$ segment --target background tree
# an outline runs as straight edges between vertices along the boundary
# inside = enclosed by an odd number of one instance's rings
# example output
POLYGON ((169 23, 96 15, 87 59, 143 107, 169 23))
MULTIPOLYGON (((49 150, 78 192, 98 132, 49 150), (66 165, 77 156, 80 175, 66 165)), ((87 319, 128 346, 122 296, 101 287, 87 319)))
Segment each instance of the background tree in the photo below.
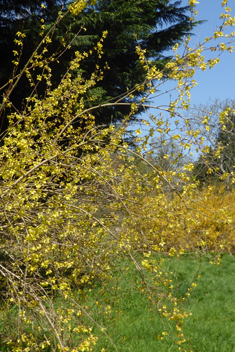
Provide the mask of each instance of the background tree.
MULTIPOLYGON (((146 60, 151 60, 151 64, 161 68, 172 58, 164 53, 191 31, 196 24, 190 20, 189 6, 180 7, 181 1, 172 2, 168 0, 152 0, 124 1, 116 0, 108 1, 100 0, 95 3, 90 0, 86 9, 76 15, 71 14, 64 19, 54 33, 52 44, 48 46, 48 58, 54 52, 55 58, 52 68, 52 84, 56 86, 67 69, 70 61, 76 50, 85 51, 90 51, 104 30, 108 31, 107 37, 103 43, 102 58, 97 57, 101 55, 96 52, 83 61, 77 73, 82 72, 84 77, 88 79, 98 63, 100 67, 105 68, 102 80, 97 83, 96 87, 91 88, 85 95, 91 99, 86 99, 87 106, 91 106, 107 99, 118 100, 127 90, 131 90, 135 85, 144 82, 146 75, 145 71, 138 61, 138 56, 136 52, 136 44, 140 43, 142 49, 145 53, 146 60), (81 26, 85 26, 86 30, 81 32, 81 26), (69 44, 69 48, 64 52, 65 47, 69 44), (60 60, 60 64, 56 63, 56 59, 60 60)), ((49 1, 44 2, 45 9, 40 8, 40 2, 23 1, 19 2, 12 1, 7 3, 2 1, 0 9, 1 13, 1 32, 0 49, 4 54, 1 58, 0 86, 4 86, 8 81, 9 75, 13 68, 12 64, 14 45, 14 37, 17 30, 21 30, 27 34, 24 44, 23 56, 20 61, 19 70, 23 67, 29 57, 32 50, 36 46, 40 39, 41 26, 40 21, 43 17, 47 29, 54 24, 56 11, 59 7, 65 13, 68 2, 53 2, 49 1)), ((95 114, 97 124, 104 124, 121 121, 123 117, 129 114, 129 105, 116 106, 115 107, 103 108, 95 114)), ((30 95, 31 88, 27 85, 27 80, 22 79, 10 98, 16 108, 20 111, 25 98, 30 95)), ((145 95, 144 90, 135 91, 135 101, 145 95)), ((42 95, 46 87, 42 84, 37 86, 37 94, 42 95)), ((130 102, 128 95, 123 101, 130 102)), ((36 69, 33 77, 37 76, 36 69)), ((138 112, 142 111, 140 106, 138 112)))
POLYGON ((185 163, 189 162, 189 159, 182 154, 184 153, 183 148, 180 147, 172 137, 166 136, 161 135, 159 138, 155 137, 150 141, 151 153, 151 158, 153 161, 154 165, 159 166, 163 171, 176 170, 182 168, 185 163))
POLYGON ((192 117, 198 121, 204 122, 202 121, 208 120, 209 129, 200 130, 205 139, 205 142, 208 146, 199 158, 195 163, 193 173, 197 180, 198 180, 202 183, 218 182, 221 177, 227 181, 226 175, 232 175, 234 171, 235 159, 235 130, 234 126, 235 120, 235 100, 228 100, 222 101, 216 100, 210 104, 203 106, 195 107, 192 117))
MULTIPOLYGON (((55 1, 49 0, 43 1, 44 8, 41 7, 42 2, 38 0, 34 1, 28 0, 10 0, 12 1, 0 0, 0 52, 2 53, 0 57, 0 88, 1 96, 8 94, 12 86, 12 82, 9 84, 9 79, 18 75, 30 57, 33 51, 37 46, 41 39, 39 35, 41 29, 41 25, 47 24, 48 25, 52 23, 56 20, 59 10, 62 6, 63 1, 55 1), (14 50, 18 50, 19 48, 15 41, 17 39, 16 34, 18 31, 26 33, 26 37, 24 40, 24 49, 19 52, 19 56, 15 57, 14 50), (20 62, 17 68, 13 63, 14 59, 20 62)), ((13 91, 11 98, 16 110, 23 110, 24 99, 31 94, 32 90, 25 76, 23 76, 17 86, 13 91)), ((7 128, 8 122, 6 116, 7 112, 0 113, 0 130, 3 131, 7 128)))
POLYGON ((25 43, 22 64, 24 64, 39 40, 40 22, 41 18, 48 24, 54 21, 57 17, 58 10, 62 7, 62 2, 49 0, 44 1, 45 7, 43 10, 41 4, 42 2, 38 0, 34 1, 28 0, 21 0, 17 1, 13 0, 8 1, 4 0, 0 0, 0 49, 2 54, 0 58, 0 63, 1 67, 0 72, 0 87, 8 82, 9 78, 14 66, 13 67, 12 61, 14 58, 13 50, 15 49, 14 39, 17 31, 24 31, 27 35, 27 42, 25 43))

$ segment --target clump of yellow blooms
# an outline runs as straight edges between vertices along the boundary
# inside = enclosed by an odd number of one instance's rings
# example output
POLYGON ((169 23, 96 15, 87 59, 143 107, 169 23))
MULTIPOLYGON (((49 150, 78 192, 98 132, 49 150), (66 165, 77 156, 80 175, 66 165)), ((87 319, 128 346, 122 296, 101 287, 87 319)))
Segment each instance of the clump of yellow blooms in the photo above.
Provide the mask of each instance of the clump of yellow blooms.
POLYGON ((157 193, 144 199, 139 218, 136 223, 136 237, 141 237, 141 232, 146 234, 146 242, 156 251, 169 252, 170 255, 175 255, 180 251, 184 252, 197 251, 211 251, 216 253, 226 251, 234 254, 235 246, 235 209, 233 203, 234 191, 227 192, 223 187, 217 189, 213 186, 200 190, 187 190, 170 198, 169 195, 163 195, 162 192, 157 193))
POLYGON ((86 8, 87 4, 87 0, 78 0, 74 2, 69 5, 69 10, 71 13, 71 14, 76 16, 78 14, 85 8, 86 8))

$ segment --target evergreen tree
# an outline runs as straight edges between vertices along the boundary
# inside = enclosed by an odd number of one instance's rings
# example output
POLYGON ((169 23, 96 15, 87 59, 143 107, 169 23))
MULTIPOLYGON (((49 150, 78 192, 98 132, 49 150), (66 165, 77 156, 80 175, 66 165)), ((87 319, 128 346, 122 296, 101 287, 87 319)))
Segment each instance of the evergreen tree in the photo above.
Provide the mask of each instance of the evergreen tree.
POLYGON ((50 23, 56 19, 60 5, 59 1, 47 0, 43 2, 46 8, 42 11, 41 5, 42 1, 38 0, 33 1, 31 0, 0 0, 0 53, 1 51, 0 60, 0 87, 7 82, 13 68, 12 61, 14 57, 12 52, 15 46, 14 41, 15 35, 18 30, 22 30, 26 33, 29 40, 24 47, 24 51, 27 51, 27 55, 31 54, 34 46, 30 39, 38 37, 40 20, 43 17, 47 23, 50 23))
MULTIPOLYGON (((189 6, 181 7, 181 0, 173 3, 169 0, 132 0, 128 1, 118 0, 98 0, 94 5, 92 0, 83 12, 77 16, 66 16, 66 20, 62 21, 59 27, 54 34, 53 43, 49 49, 49 53, 63 52, 62 39, 67 44, 79 32, 71 46, 59 60, 61 64, 53 65, 53 81, 55 85, 59 82, 76 50, 86 51, 92 48, 101 36, 104 30, 108 30, 108 35, 104 42, 102 58, 98 59, 97 54, 91 55, 88 60, 84 60, 81 68, 84 78, 88 78, 93 71, 97 62, 101 68, 109 65, 110 69, 104 70, 103 80, 97 83, 96 87, 92 89, 87 93, 96 98, 95 104, 102 102, 110 98, 117 98, 135 85, 144 81, 146 74, 138 62, 138 56, 136 52, 136 44, 140 44, 142 49, 146 50, 146 59, 151 60, 160 69, 172 58, 163 54, 185 35, 191 31, 195 24, 190 21, 189 6), (80 31, 81 26, 86 27, 86 32, 80 31)), ((4 86, 7 82, 12 69, 13 49, 13 40, 15 33, 18 29, 24 30, 27 35, 24 46, 20 69, 21 69, 40 39, 38 34, 40 30, 40 18, 45 18, 46 29, 50 27, 55 20, 58 9, 66 10, 67 3, 54 2, 50 0, 42 3, 47 7, 43 11, 40 7, 40 1, 14 1, 6 2, 1 0, 0 5, 1 26, 0 51, 5 53, 1 58, 0 79, 0 86, 4 86)), ((96 123, 103 124, 121 121, 129 112, 129 105, 102 109, 96 115, 96 123)), ((25 97, 29 95, 30 88, 26 80, 22 80, 11 97, 15 107, 20 110, 25 97)), ((39 87, 37 92, 39 96, 46 90, 39 87)), ((144 94, 140 92, 135 96, 136 100, 144 94)))

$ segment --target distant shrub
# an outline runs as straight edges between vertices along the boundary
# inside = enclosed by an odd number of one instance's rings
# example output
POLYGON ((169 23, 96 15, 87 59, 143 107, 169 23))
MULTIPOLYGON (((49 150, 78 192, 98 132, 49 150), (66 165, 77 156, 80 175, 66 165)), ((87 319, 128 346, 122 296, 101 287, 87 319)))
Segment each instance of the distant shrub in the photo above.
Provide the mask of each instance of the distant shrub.
POLYGON ((200 191, 196 190, 186 191, 181 194, 175 195, 170 199, 169 195, 160 194, 153 196, 147 196, 143 201, 143 205, 136 223, 135 229, 139 236, 144 232, 146 237, 146 249, 149 245, 158 251, 170 251, 173 255, 174 249, 178 252, 180 250, 192 250, 199 249, 205 251, 214 251, 219 252, 224 251, 235 252, 235 211, 234 204, 235 190, 228 193, 222 188, 217 190, 213 187, 208 187, 200 191))

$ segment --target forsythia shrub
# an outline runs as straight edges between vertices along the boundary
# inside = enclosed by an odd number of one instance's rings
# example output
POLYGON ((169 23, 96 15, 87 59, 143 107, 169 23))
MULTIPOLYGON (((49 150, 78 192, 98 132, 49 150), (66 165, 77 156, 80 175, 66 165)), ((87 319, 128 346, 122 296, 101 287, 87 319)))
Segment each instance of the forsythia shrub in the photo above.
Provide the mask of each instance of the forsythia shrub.
POLYGON ((177 194, 173 196, 165 195, 162 192, 153 196, 145 198, 139 215, 139 219, 136 225, 136 231, 146 233, 146 238, 148 242, 155 250, 168 251, 173 254, 180 251, 204 250, 220 252, 225 250, 234 253, 235 237, 235 210, 233 202, 234 196, 234 190, 228 193, 222 188, 218 190, 211 186, 199 191, 195 190, 188 193, 177 194))
MULTIPOLYGON (((96 126, 92 111, 101 107, 122 104, 121 98, 95 106, 89 106, 90 101, 84 102, 84 94, 103 77, 103 69, 97 64, 95 72, 86 80, 82 75, 79 63, 93 53, 75 52, 67 71, 57 86, 53 89, 51 64, 55 57, 45 58, 47 47, 52 41, 53 30, 49 30, 23 70, 11 79, 0 108, 1 114, 8 112, 9 127, 0 138, 0 284, 3 307, 0 313, 3 340, 1 347, 11 352, 59 351, 68 352, 93 351, 99 337, 104 334, 117 352, 118 348, 106 330, 109 325, 112 308, 108 301, 101 302, 101 296, 88 301, 88 292, 93 292, 94 287, 101 285, 103 295, 108 288, 117 302, 123 289, 115 282, 117 263, 126 260, 128 267, 134 267, 139 279, 138 286, 132 277, 127 285, 145 295, 163 322, 163 334, 157 337, 162 340, 168 334, 181 350, 186 351, 187 346, 182 326, 184 319, 189 315, 179 305, 179 300, 175 297, 170 273, 164 272, 161 260, 154 254, 168 250, 171 255, 184 249, 206 245, 210 249, 217 250, 221 245, 232 246, 233 234, 233 210, 228 206, 233 194, 227 195, 221 204, 220 195, 214 195, 214 190, 210 189, 200 193, 187 175, 193 164, 185 165, 185 170, 165 171, 151 165, 151 171, 141 173, 134 163, 134 156, 144 161, 144 153, 148 146, 148 140, 155 133, 170 133, 169 124, 163 121, 163 116, 151 116, 154 126, 146 137, 136 137, 136 150, 130 149, 123 139, 131 117, 138 111, 138 106, 144 106, 145 98, 138 102, 134 98, 135 92, 146 91, 146 98, 155 92, 155 87, 163 85, 164 77, 177 80, 178 84, 179 98, 172 102, 166 111, 171 118, 178 118, 177 107, 186 109, 190 99, 190 90, 196 83, 191 79, 196 68, 213 67, 218 61, 215 57, 206 63, 202 55, 203 47, 189 48, 190 37, 186 39, 184 58, 178 55, 161 70, 145 60, 145 53, 138 44, 136 50, 146 73, 146 81, 126 93, 133 100, 130 104, 130 113, 119 126, 96 126), (24 74, 32 86, 32 92, 26 100, 23 111, 15 110, 9 96, 19 80, 24 74), (42 98, 36 94, 38 84, 45 84, 45 94, 42 98), (103 319, 101 323, 97 320, 97 316, 103 319)), ((192 130, 188 121, 182 116, 182 124, 189 139, 173 131, 171 136, 185 149, 190 148, 193 138, 202 143, 197 131, 192 130)), ((210 39, 225 38, 230 43, 234 34, 227 38, 222 29, 234 24, 234 19, 227 15, 220 29, 210 39)), ((16 68, 23 44, 24 33, 18 32, 16 41, 19 51, 14 62, 16 68)), ((73 3, 68 10, 76 14, 85 7, 84 0, 73 3)), ((102 42, 107 35, 106 30, 94 49, 102 56, 102 42)), ((192 16, 195 12, 195 1, 190 1, 192 16)), ((54 27, 64 15, 60 13, 54 27)), ((223 50, 230 50, 224 43, 223 50)), ((142 134, 138 128, 135 135, 142 134)), ((113 314, 122 314, 115 310, 113 314)))

